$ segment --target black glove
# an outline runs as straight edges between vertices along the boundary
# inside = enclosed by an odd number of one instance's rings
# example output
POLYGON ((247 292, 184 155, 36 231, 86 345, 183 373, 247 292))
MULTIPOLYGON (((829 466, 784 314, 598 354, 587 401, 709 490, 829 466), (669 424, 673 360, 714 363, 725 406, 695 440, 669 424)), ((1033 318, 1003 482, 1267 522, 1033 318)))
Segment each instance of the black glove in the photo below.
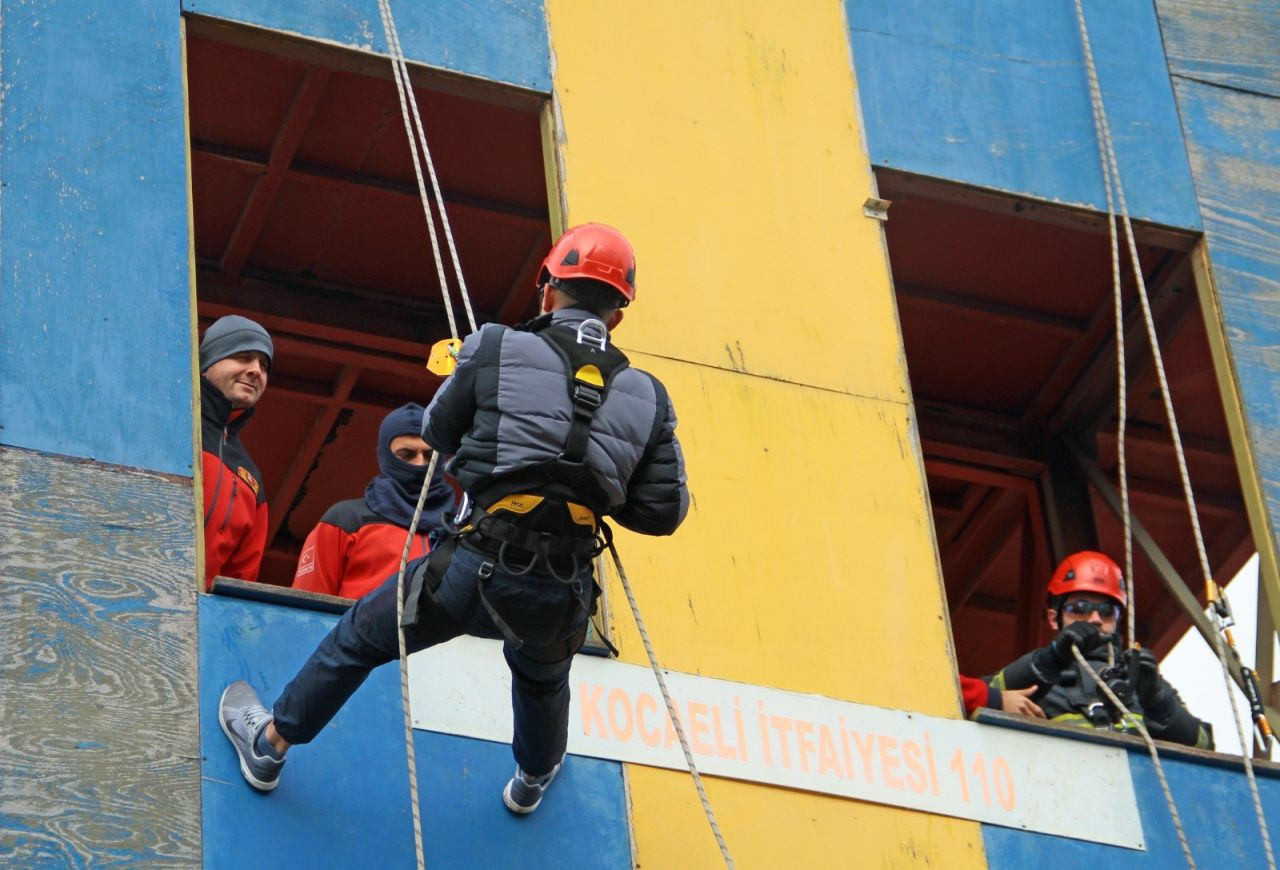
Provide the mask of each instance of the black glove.
POLYGON ((1149 649, 1141 648, 1132 660, 1130 677, 1136 684, 1138 700, 1147 715, 1157 719, 1167 718, 1165 708, 1169 706, 1170 693, 1159 673, 1158 664, 1154 655, 1149 649))
POLYGON ((1063 670, 1073 662, 1071 648, 1076 645, 1084 652, 1096 645, 1103 636, 1097 625, 1086 621, 1076 621, 1065 626, 1048 646, 1036 651, 1033 655, 1030 663, 1037 679, 1042 684, 1049 685, 1057 682, 1063 670))

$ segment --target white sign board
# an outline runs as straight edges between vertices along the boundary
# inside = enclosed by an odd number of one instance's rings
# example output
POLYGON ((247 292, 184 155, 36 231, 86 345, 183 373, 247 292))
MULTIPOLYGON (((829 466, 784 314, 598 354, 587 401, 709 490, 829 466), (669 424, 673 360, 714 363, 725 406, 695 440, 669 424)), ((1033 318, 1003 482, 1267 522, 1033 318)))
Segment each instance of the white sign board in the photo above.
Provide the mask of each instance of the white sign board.
MULTIPOLYGON (((1145 848, 1126 751, 1117 748, 871 706, 686 674, 663 672, 700 773, 835 795, 1136 849, 1145 848)), ((601 658, 578 656, 572 667, 569 753, 683 771, 688 768, 653 673, 647 668, 601 658)), ((511 741, 510 676, 497 641, 464 637, 410 656, 410 699, 415 728, 499 742, 511 741)))

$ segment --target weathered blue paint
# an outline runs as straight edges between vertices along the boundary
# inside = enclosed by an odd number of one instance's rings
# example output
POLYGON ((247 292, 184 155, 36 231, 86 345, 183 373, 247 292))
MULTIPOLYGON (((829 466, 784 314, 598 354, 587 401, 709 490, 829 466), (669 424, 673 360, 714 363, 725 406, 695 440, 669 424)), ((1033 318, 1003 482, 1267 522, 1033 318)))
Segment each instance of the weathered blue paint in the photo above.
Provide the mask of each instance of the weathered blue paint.
POLYGON ((1228 348, 1240 390, 1249 440, 1259 467, 1273 538, 1280 541, 1280 304, 1280 128, 1280 97, 1260 92, 1275 89, 1280 78, 1275 49, 1280 43, 1280 3, 1243 4, 1206 11, 1201 3, 1160 1, 1159 10, 1162 24, 1171 41, 1171 69, 1210 256, 1228 348), (1236 89, 1240 84, 1251 84, 1259 93, 1236 89), (1195 79, 1203 75, 1218 83, 1195 79))
MULTIPOLYGON (((200 681, 204 863, 208 868, 242 868, 248 855, 252 866, 414 867, 414 850, 398 672, 393 664, 377 670, 314 743, 292 750, 279 788, 268 796, 253 791, 240 777, 235 757, 216 721, 217 702, 227 681, 246 678, 269 705, 338 617, 276 605, 212 596, 200 596, 200 681)), ((500 791, 515 766, 508 746, 417 731, 415 738, 427 866, 444 868, 561 866, 615 868, 631 867, 627 813, 620 764, 572 756, 538 813, 526 818, 513 817, 502 804, 500 791)))
POLYGON ((0 867, 189 866, 200 855, 196 611, 195 528, 191 521, 192 487, 157 474, 94 464, 17 448, 0 447, 0 736, 0 867))
MULTIPOLYGON (((1183 867, 1187 865, 1150 757, 1143 750, 1133 750, 1129 757, 1147 850, 1143 852, 988 825, 983 826, 984 841, 990 870, 1063 867, 1078 867, 1092 870, 1183 867)), ((1243 772, 1201 762, 1164 758, 1162 762, 1197 866, 1241 870, 1266 867, 1260 831, 1243 772)), ((1280 831, 1280 781, 1270 775, 1258 777, 1270 832, 1280 831)))
MULTIPOLYGON (((546 21, 542 0, 465 0, 461 2, 400 2, 391 4, 403 52, 409 60, 546 93, 551 89, 550 61, 546 21)), ((185 12, 232 20, 379 53, 387 52, 377 0, 181 0, 185 12)))
POLYGON ((192 468, 191 381, 187 198, 180 19, 173 4, 154 0, 114 0, 110 3, 40 2, 4 2, 0 30, 0 215, 0 443, 184 475, 192 468))
MULTIPOLYGON (((873 164, 1042 199, 1104 210, 1106 206, 1083 55, 1072 3, 1061 0, 990 0, 946 3, 935 0, 845 0, 869 151, 873 164)), ((1177 227, 1198 228, 1200 223, 1156 18, 1150 3, 1086 0, 1091 37, 1130 210, 1135 217, 1177 227)))
POLYGON ((1277 51, 1277 40, 1280 36, 1280 4, 1273 1, 1225 3, 1220 0, 1157 0, 1156 5, 1170 69, 1177 76, 1280 98, 1280 55, 1277 51))

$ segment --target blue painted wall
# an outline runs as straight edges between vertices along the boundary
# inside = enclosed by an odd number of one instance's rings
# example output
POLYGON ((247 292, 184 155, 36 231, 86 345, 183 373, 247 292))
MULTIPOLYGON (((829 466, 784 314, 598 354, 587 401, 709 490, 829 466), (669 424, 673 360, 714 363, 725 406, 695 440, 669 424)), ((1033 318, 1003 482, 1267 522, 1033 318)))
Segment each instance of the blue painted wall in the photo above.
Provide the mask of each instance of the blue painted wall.
POLYGON ((185 475, 191 474, 192 448, 187 196, 180 19, 172 3, 155 0, 114 0, 110 3, 41 2, 4 3, 0 28, 0 316, 0 443, 185 475))
MULTIPOLYGON (((989 868, 993 870, 1060 867, 1133 869, 1187 867, 1153 764, 1145 751, 1137 750, 1129 756, 1147 850, 1143 852, 1041 834, 984 825, 983 830, 989 868)), ((1259 828, 1243 771, 1165 757, 1162 761, 1197 867, 1242 870, 1267 867, 1259 828)), ((1259 776, 1259 785, 1273 842, 1280 827, 1280 781, 1273 776, 1259 776)))
POLYGON ((1211 260, 1221 316, 1243 404, 1250 443, 1258 465, 1274 540, 1280 540, 1280 65, 1276 62, 1280 39, 1280 2, 1216 4, 1201 0, 1160 0, 1158 7, 1211 260))
MULTIPOLYGON (((415 862, 398 672, 394 663, 377 670, 313 744, 292 749, 278 789, 269 795, 258 794, 242 780, 234 754, 215 718, 223 686, 235 679, 247 679, 269 705, 336 620, 335 616, 202 594, 200 598, 200 686, 204 863, 207 868, 258 866, 303 867, 413 867, 415 862)), ((628 818, 620 764, 572 756, 536 814, 518 818, 506 810, 499 795, 514 768, 509 746, 418 731, 414 732, 427 865, 434 868, 523 867, 631 868, 628 818)))
MULTIPOLYGON (((1105 199, 1083 57, 1072 3, 1067 0, 844 0, 872 164, 1105 211, 1105 199)), ((1086 0, 1085 9, 1131 213, 1136 217, 1178 227, 1199 228, 1200 222, 1154 8, 1150 3, 1086 0)))
MULTIPOLYGON (((538 0, 466 0, 462 2, 428 2, 400 0, 391 5, 404 54, 409 60, 543 92, 551 90, 549 48, 543 3, 538 0)), ((233 20, 382 53, 387 51, 377 0, 182 0, 183 11, 233 20)))

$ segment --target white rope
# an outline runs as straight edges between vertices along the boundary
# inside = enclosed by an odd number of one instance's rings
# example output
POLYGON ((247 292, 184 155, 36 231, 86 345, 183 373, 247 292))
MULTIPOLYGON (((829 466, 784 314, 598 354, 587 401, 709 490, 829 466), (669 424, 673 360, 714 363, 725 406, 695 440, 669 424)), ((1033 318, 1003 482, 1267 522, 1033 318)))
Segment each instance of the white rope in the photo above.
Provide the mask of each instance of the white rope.
MULTIPOLYGON (((412 151, 415 134, 427 168, 435 203, 442 225, 464 308, 471 332, 477 331, 477 324, 469 297, 444 200, 427 140, 416 97, 413 91, 407 63, 400 44, 397 27, 388 0, 379 0, 380 11, 396 78, 406 130, 412 151), (409 112, 405 111, 406 102, 409 112)), ((443 289, 444 278, 435 231, 423 184, 417 154, 415 150, 414 163, 432 237, 433 248, 443 289)), ((453 337, 458 338, 457 330, 453 328, 453 337)))
MULTIPOLYGON (((1112 178, 1102 137, 1097 138, 1107 206, 1116 344, 1117 374, 1117 461, 1123 530, 1124 564, 1124 579, 1126 594, 1127 636, 1130 643, 1135 642, 1135 613, 1136 609, 1130 505, 1128 488, 1126 435, 1127 429, 1127 388, 1126 343, 1122 293, 1121 270, 1112 178)), ((1100 92, 1090 46, 1086 45, 1085 49, 1091 94, 1100 92)), ((1095 123, 1100 130, 1104 119, 1100 116, 1101 100, 1090 100, 1095 123)), ((1083 14, 1078 5, 1077 14, 1083 14)))
MULTIPOLYGON (((1097 73, 1081 0, 1074 0, 1078 26, 1084 50, 1095 122, 1105 158, 1104 175, 1109 173, 1114 182, 1128 249, 1139 293, 1139 300, 1177 461, 1178 470, 1206 589, 1211 618, 1218 630, 1213 633, 1214 648, 1222 668, 1233 719, 1240 741, 1242 759, 1270 870, 1276 870, 1276 863, 1249 750, 1251 744, 1239 719, 1238 703, 1234 693, 1223 635, 1224 627, 1214 602, 1224 594, 1213 579, 1204 542, 1178 427, 1136 244, 1097 73)), ((1171 802, 1170 810, 1176 812, 1171 802)))
MULTIPOLYGON (((453 240, 449 221, 440 192, 405 59, 402 52, 389 0, 379 0, 379 10, 392 64, 393 74, 420 197, 428 230, 445 312, 452 338, 457 339, 459 335, 433 215, 418 151, 420 147, 428 165, 440 215, 459 282, 459 290, 473 333, 476 326, 453 240)), ((403 610, 404 578, 408 559, 430 483, 438 462, 438 454, 433 451, 406 537, 397 575, 397 630, 402 702, 411 808, 418 870, 425 870, 425 858, 412 722, 408 689, 407 647, 404 630, 400 623, 403 610)))
POLYGON ((1189 867, 1194 870, 1196 866, 1185 831, 1182 824, 1155 744, 1141 719, 1128 710, 1112 690, 1090 665, 1074 644, 1071 649, 1078 664, 1094 678, 1096 684, 1121 713, 1124 721, 1137 729, 1147 746, 1162 790, 1169 808, 1181 847, 1189 867))
MULTIPOLYGON (((413 118, 417 117, 416 100, 408 75, 407 67, 402 56, 396 57, 399 46, 398 38, 393 38, 395 24, 388 0, 379 0, 379 9, 392 61, 393 73, 411 153, 416 179, 429 233, 433 256, 441 289, 444 306, 452 338, 457 339, 459 334, 451 300, 431 206, 431 201, 428 195, 415 139, 413 118), (409 107, 411 102, 415 106, 412 116, 409 107)), ((447 217, 441 208, 444 225, 448 226, 447 217)), ((472 332, 476 328, 472 323, 472 332)), ((425 147, 425 137, 422 141, 425 147)))
MULTIPOLYGON (((389 0, 379 0, 379 9, 393 67, 393 72, 420 195, 426 219, 446 313, 452 338, 459 337, 432 212, 432 201, 428 195, 421 164, 426 163, 436 210, 439 214, 471 333, 478 328, 462 271, 442 193, 431 155, 389 0)), ((403 584, 409 554, 430 482, 435 472, 438 454, 433 452, 401 555, 397 583, 397 618, 402 695, 413 822, 419 870, 425 867, 408 686, 406 643, 403 628, 399 625, 403 610, 403 584)), ((727 866, 732 870, 734 864, 716 820, 679 718, 667 689, 619 556, 611 542, 609 548, 635 618, 643 642, 677 733, 704 810, 727 866)))
POLYGON ((404 629, 401 623, 404 601, 404 581, 409 554, 420 519, 431 479, 434 475, 438 461, 438 453, 433 451, 411 521, 399 562, 396 595, 396 613, 401 690, 412 813, 412 817, 418 868, 422 870, 425 866, 424 848, 416 771, 416 759, 409 694, 407 659, 407 648, 404 629))
POLYGON ((633 593, 615 546, 610 542, 608 547, 633 614, 643 644, 677 735, 704 811, 727 867, 733 870, 734 863, 718 824, 708 796, 697 768, 677 710, 668 690, 633 593))

